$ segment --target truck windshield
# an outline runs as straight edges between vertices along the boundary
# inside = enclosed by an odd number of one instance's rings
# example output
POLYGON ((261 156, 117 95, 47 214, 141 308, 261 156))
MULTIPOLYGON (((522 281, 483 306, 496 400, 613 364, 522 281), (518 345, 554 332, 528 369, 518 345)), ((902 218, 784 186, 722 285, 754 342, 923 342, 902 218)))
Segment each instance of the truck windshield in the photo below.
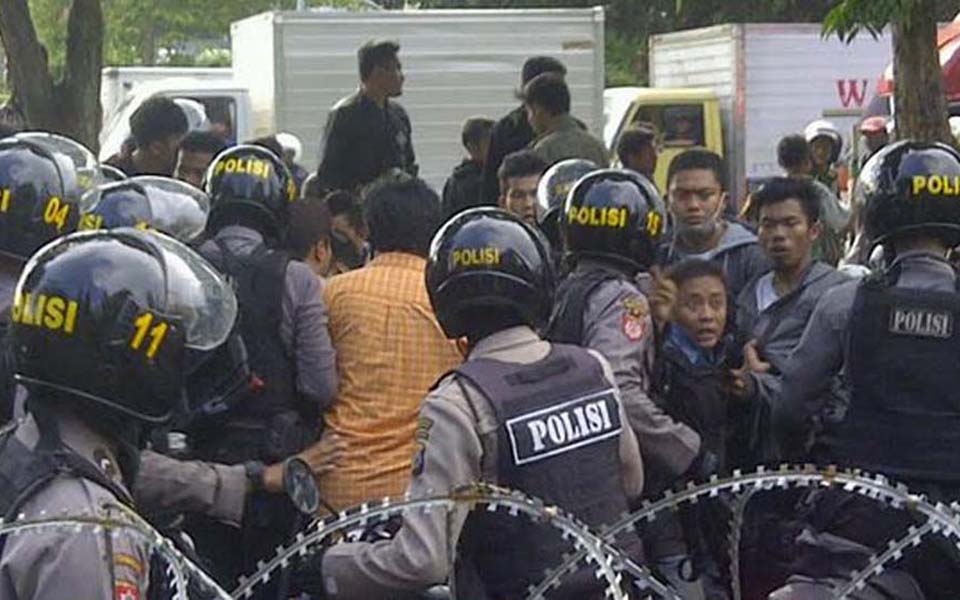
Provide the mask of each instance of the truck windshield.
POLYGON ((705 146, 704 133, 705 129, 704 122, 703 106, 698 104, 688 105, 649 105, 641 107, 634 116, 632 124, 652 126, 660 134, 659 141, 665 148, 678 147, 705 146))

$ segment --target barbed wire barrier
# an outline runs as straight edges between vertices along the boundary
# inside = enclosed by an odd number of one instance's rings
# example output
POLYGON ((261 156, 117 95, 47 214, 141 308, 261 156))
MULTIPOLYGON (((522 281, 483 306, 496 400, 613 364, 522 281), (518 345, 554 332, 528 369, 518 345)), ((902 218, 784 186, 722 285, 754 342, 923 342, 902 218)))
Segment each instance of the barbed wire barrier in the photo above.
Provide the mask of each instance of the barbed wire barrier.
POLYGON ((79 534, 86 531, 97 535, 104 531, 110 535, 131 535, 141 543, 147 556, 159 555, 166 566, 166 574, 172 600, 189 600, 189 584, 194 583, 204 594, 204 598, 220 600, 231 600, 230 594, 223 589, 201 568, 180 552, 172 541, 155 529, 145 520, 133 511, 124 507, 124 519, 108 518, 91 515, 50 515, 42 512, 35 516, 28 517, 22 514, 12 521, 0 521, 0 540, 10 536, 55 531, 79 534))
POLYGON ((625 600, 629 578, 647 595, 675 600, 682 596, 643 566, 634 562, 613 544, 617 535, 635 530, 638 525, 655 520, 658 515, 702 502, 723 499, 730 513, 728 537, 732 594, 735 600, 740 600, 740 547, 747 506, 756 495, 775 490, 829 488, 855 494, 923 518, 886 544, 886 550, 870 557, 867 565, 834 589, 834 598, 847 599, 932 534, 944 537, 960 550, 960 504, 933 503, 886 478, 855 471, 784 466, 774 470, 760 469, 752 473, 734 472, 730 477, 714 477, 703 483, 690 483, 680 490, 668 492, 658 500, 646 503, 601 532, 594 532, 573 515, 525 494, 485 484, 467 485, 448 494, 421 498, 386 498, 378 503, 369 503, 317 522, 295 536, 290 544, 279 548, 271 558, 260 563, 256 572, 242 579, 232 593, 225 592, 212 578, 180 552, 172 542, 131 511, 129 520, 100 518, 95 516, 41 515, 0 523, 0 537, 53 530, 108 532, 135 536, 150 555, 158 555, 165 563, 172 599, 189 600, 191 583, 209 599, 249 598, 259 585, 269 582, 302 558, 336 538, 336 534, 383 523, 406 512, 461 509, 503 512, 517 518, 522 516, 557 529, 573 548, 560 565, 548 571, 542 581, 529 589, 528 598, 538 600, 562 584, 565 577, 587 564, 606 587, 606 598, 625 600))

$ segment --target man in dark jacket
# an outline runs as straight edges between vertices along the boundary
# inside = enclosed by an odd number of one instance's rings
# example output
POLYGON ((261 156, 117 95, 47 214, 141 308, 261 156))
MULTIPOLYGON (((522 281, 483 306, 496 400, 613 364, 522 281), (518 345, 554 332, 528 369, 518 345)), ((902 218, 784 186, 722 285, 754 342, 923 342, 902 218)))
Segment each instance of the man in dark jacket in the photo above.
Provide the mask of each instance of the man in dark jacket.
POLYGON ((757 236, 741 224, 723 219, 723 213, 726 202, 726 169, 721 156, 707 150, 695 149, 683 153, 674 158, 668 169, 668 208, 673 222, 673 237, 660 247, 659 263, 667 267, 690 257, 715 261, 723 267, 731 299, 736 299, 748 281, 769 270, 769 263, 757 243, 757 236))
MULTIPOLYGON (((484 167, 484 184, 483 191, 485 203, 496 204, 500 193, 498 170, 504 158, 509 154, 528 147, 534 138, 534 132, 528 122, 524 106, 520 105, 498 121, 494 126, 491 135, 490 145, 484 167)), ((534 78, 544 73, 566 74, 566 69, 560 61, 551 57, 543 56, 536 56, 528 59, 523 65, 521 77, 521 89, 534 78)))
POLYGON ((402 94, 404 79, 401 64, 398 58, 399 44, 389 41, 370 41, 358 50, 358 57, 361 85, 357 92, 339 101, 330 112, 325 129, 318 176, 320 188, 327 191, 339 189, 356 190, 395 168, 415 176, 418 171, 412 142, 410 120, 402 106, 390 100, 402 94))
POLYGON ((461 141, 468 155, 455 169, 443 188, 442 211, 445 219, 464 209, 484 204, 482 195, 483 183, 483 171, 490 143, 490 136, 494 123, 491 119, 480 117, 471 117, 464 122, 461 135, 461 141))

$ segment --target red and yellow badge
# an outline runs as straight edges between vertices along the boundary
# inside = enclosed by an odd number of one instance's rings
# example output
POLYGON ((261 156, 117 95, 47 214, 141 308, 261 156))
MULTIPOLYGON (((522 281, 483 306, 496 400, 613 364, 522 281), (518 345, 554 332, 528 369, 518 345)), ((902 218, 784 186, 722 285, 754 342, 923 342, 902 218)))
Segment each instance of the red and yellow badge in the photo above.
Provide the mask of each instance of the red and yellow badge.
POLYGON ((115 585, 115 600, 140 600, 140 590, 138 585, 127 581, 118 580, 115 585))
POLYGON ((622 318, 622 326, 624 334, 630 341, 638 341, 642 339, 646 333, 649 310, 646 300, 641 296, 631 296, 622 301, 624 312, 622 318))

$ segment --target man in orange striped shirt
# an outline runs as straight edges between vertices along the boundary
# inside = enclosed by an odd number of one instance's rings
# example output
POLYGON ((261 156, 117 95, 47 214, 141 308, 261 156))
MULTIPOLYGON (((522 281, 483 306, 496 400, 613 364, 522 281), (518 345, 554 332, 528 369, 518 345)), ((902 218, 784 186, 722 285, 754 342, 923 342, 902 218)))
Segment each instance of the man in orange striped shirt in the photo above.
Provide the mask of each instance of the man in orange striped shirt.
POLYGON ((337 355, 337 368, 340 382, 338 395, 326 416, 325 436, 336 434, 345 442, 346 452, 339 468, 319 480, 322 497, 334 508, 340 511, 368 500, 403 494, 409 482, 419 409, 424 396, 441 376, 461 362, 463 357, 443 333, 434 316, 427 293, 424 276, 429 243, 440 222, 439 198, 421 179, 383 184, 371 191, 366 200, 366 218, 375 258, 365 267, 331 278, 325 290, 325 302, 329 310, 329 330, 337 355))

